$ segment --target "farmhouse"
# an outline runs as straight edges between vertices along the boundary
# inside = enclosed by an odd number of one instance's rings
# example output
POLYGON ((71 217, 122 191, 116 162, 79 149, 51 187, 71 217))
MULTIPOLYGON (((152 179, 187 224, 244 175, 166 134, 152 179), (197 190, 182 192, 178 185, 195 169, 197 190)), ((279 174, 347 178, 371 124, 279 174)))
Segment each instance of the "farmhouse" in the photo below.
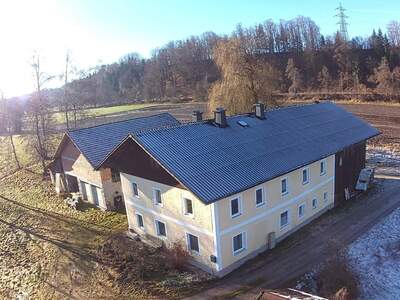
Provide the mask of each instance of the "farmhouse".
POLYGON ((80 191, 84 199, 105 210, 122 209, 124 204, 120 180, 119 172, 111 168, 98 168, 108 153, 114 149, 129 133, 166 126, 176 125, 180 124, 174 117, 167 113, 147 117, 131 119, 82 129, 67 131, 64 135, 61 142, 58 147, 53 162, 50 166, 50 171, 57 193, 66 192, 75 192, 80 191))
POLYGON ((194 264, 219 276, 223 276, 260 252, 273 247, 278 242, 345 199, 346 194, 351 195, 359 173, 365 164, 365 154, 366 140, 378 134, 377 130, 333 103, 325 103, 289 107, 267 112, 261 104, 257 104, 255 113, 227 117, 223 109, 216 110, 214 119, 195 122, 130 134, 97 168, 114 168, 121 171, 122 190, 125 200, 130 230, 147 237, 157 237, 167 244, 176 241, 183 241, 192 255, 194 264))

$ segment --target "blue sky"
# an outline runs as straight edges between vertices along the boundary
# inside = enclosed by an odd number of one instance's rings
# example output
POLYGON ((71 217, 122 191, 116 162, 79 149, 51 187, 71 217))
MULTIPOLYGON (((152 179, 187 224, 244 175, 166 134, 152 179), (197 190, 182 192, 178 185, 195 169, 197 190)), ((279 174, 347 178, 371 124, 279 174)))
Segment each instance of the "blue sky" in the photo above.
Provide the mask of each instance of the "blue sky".
MULTIPOLYGON (((336 29, 335 9, 340 1, 309 0, 305 1, 283 0, 277 1, 263 0, 232 1, 222 0, 205 0, 201 1, 187 0, 142 0, 107 0, 34 0, 1 0, 0 5, 0 35, 7 46, 0 48, 0 87, 8 97, 31 91, 33 85, 29 65, 29 59, 33 50, 39 50, 44 58, 43 66, 49 73, 56 74, 61 73, 64 56, 67 49, 71 50, 74 61, 78 68, 86 68, 101 63, 110 63, 117 60, 123 55, 130 52, 138 52, 144 56, 149 56, 151 49, 163 45, 169 41, 179 39, 209 31, 220 33, 230 33, 239 22, 245 26, 252 25, 270 18, 276 21, 280 19, 290 19, 300 15, 309 16, 320 26, 322 34, 332 34, 336 29)), ((347 10, 350 36, 367 36, 375 27, 384 29, 390 20, 400 20, 400 0, 387 0, 383 1, 371 0, 348 0, 341 3, 347 10)))

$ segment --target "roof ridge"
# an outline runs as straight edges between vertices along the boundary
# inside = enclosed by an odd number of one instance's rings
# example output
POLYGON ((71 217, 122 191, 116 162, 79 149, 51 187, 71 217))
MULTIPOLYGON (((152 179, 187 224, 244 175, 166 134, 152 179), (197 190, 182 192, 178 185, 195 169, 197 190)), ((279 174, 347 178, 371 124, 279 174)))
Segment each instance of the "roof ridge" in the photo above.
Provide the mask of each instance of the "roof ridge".
POLYGON ((124 120, 115 121, 107 123, 95 125, 87 127, 81 128, 77 128, 70 130, 69 130, 64 131, 68 133, 80 131, 82 130, 94 128, 114 124, 126 122, 134 120, 143 119, 158 116, 164 115, 168 115, 176 119, 176 118, 169 113, 167 112, 161 112, 163 113, 153 114, 155 115, 144 116, 131 118, 124 120))
MULTIPOLYGON (((194 121, 182 123, 174 125, 166 125, 164 126, 141 130, 134 133, 134 135, 138 136, 142 134, 148 134, 156 132, 162 132, 162 131, 174 128, 187 127, 197 125, 209 124, 213 124, 213 119, 204 119, 206 120, 198 121, 194 121)), ((297 107, 317 105, 329 103, 334 103, 330 101, 325 101, 327 102, 313 103, 298 104, 287 106, 281 107, 277 107, 273 109, 269 110, 269 112, 281 111, 293 108, 297 108, 297 107)), ((227 119, 231 119, 243 116, 244 117, 251 117, 255 116, 255 113, 251 112, 246 112, 248 113, 244 113, 233 115, 227 116, 227 119)))

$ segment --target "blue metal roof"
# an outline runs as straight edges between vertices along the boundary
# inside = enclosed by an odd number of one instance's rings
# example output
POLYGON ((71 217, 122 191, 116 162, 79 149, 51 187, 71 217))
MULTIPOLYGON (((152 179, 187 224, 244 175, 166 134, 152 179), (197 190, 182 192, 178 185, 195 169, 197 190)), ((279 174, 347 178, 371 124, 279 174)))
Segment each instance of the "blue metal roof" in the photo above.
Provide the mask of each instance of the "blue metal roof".
POLYGON ((266 113, 266 119, 261 120, 252 115, 240 115, 227 118, 228 127, 220 128, 207 121, 185 124, 163 129, 138 133, 132 137, 178 180, 201 200, 206 203, 211 203, 217 200, 242 191, 315 161, 333 154, 348 146, 379 134, 378 130, 333 103, 327 103, 288 107, 266 113), (242 127, 237 121, 245 121, 249 126, 242 127))
POLYGON ((149 130, 162 127, 179 125, 181 123, 168 113, 163 113, 161 114, 145 117, 131 119, 87 128, 68 131, 67 134, 73 142, 92 165, 95 169, 99 165, 114 148, 128 135, 135 132, 149 130))

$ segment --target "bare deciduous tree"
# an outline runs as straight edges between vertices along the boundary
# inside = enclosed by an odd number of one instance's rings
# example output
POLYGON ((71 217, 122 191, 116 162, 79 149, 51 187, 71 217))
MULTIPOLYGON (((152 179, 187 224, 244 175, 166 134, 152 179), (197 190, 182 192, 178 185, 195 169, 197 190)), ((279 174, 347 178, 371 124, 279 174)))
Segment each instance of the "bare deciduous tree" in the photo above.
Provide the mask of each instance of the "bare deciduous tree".
POLYGON ((388 95, 392 93, 392 74, 386 57, 383 57, 380 64, 377 68, 374 69, 374 74, 370 77, 370 81, 375 83, 376 85, 377 83, 377 90, 382 93, 386 95, 388 95))
POLYGON ((400 22, 396 21, 391 21, 387 26, 387 31, 389 39, 393 46, 398 47, 400 47, 400 22))
POLYGON ((327 92, 331 83, 331 77, 328 68, 325 66, 324 65, 318 75, 318 81, 320 85, 320 87, 323 91, 327 92))
POLYGON ((242 44, 239 38, 231 38, 220 41, 214 49, 214 59, 221 72, 221 80, 217 81, 211 88, 209 96, 210 101, 208 109, 212 110, 219 106, 223 106, 227 108, 230 113, 240 113, 250 111, 255 102, 263 102, 268 105, 272 104, 276 104, 271 97, 273 91, 278 87, 280 75, 270 64, 257 57, 248 52, 249 48, 242 44))
POLYGON ((294 61, 291 57, 288 61, 286 69, 286 74, 287 78, 291 81, 291 84, 288 90, 289 93, 291 93, 295 94, 300 91, 300 89, 302 85, 302 80, 301 75, 299 70, 295 65, 294 61))
POLYGON ((43 176, 46 172, 46 160, 50 157, 48 156, 49 138, 49 125, 51 117, 51 114, 49 114, 47 106, 43 99, 42 90, 44 86, 47 82, 53 78, 53 77, 44 72, 41 67, 41 57, 39 53, 35 52, 32 57, 31 65, 33 72, 35 87, 36 91, 31 100, 31 111, 33 115, 33 128, 35 133, 36 141, 34 141, 33 146, 37 155, 40 159, 42 165, 43 171, 43 176))
POLYGON ((14 141, 12 128, 11 123, 12 125, 11 115, 9 107, 8 102, 4 97, 2 91, 0 91, 2 104, 3 104, 3 110, 4 118, 5 130, 8 135, 14 160, 17 168, 18 170, 21 169, 21 165, 18 158, 14 141))

